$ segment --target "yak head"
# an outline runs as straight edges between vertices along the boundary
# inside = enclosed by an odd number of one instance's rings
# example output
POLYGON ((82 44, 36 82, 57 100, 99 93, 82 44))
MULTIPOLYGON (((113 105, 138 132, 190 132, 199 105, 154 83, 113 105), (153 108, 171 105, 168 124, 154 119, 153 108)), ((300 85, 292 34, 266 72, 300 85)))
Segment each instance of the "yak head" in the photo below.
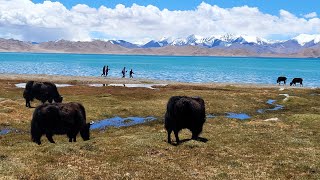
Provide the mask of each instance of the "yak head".
POLYGON ((91 123, 88 123, 84 125, 84 127, 80 130, 80 134, 83 140, 85 141, 90 139, 90 129, 91 123))
POLYGON ((292 82, 290 82, 290 86, 291 86, 295 83, 292 82))
POLYGON ((54 101, 58 103, 61 103, 63 100, 63 96, 59 96, 55 98, 54 97, 54 101))

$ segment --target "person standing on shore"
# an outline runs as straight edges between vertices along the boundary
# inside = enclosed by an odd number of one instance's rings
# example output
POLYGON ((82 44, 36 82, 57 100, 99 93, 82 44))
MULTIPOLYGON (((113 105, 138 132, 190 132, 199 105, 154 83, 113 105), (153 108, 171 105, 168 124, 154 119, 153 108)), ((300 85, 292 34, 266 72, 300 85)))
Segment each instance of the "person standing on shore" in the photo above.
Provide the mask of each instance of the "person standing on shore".
POLYGON ((127 73, 125 66, 122 71, 122 78, 126 78, 125 77, 126 71, 127 73))
POLYGON ((105 69, 105 75, 107 78, 108 73, 110 69, 108 68, 108 64, 107 67, 105 69))
POLYGON ((101 76, 105 76, 105 74, 106 66, 104 64, 103 69, 103 74, 102 72, 101 76))
POLYGON ((132 69, 130 71, 130 78, 133 78, 133 75, 134 73, 132 69))

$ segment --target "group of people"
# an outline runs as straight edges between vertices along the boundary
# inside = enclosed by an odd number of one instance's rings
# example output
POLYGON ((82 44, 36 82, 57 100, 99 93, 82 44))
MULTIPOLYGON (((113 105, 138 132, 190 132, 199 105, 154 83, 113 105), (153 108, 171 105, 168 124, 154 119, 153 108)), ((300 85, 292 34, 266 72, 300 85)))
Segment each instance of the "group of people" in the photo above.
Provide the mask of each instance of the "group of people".
MULTIPOLYGON (((110 70, 108 66, 104 66, 103 68, 103 72, 102 72, 101 76, 107 77, 108 75, 109 70, 110 70)), ((127 70, 126 71, 126 67, 123 68, 121 74, 122 72, 122 78, 125 78, 127 70)), ((134 74, 133 70, 131 69, 129 73, 130 78, 133 78, 133 74, 134 74)))

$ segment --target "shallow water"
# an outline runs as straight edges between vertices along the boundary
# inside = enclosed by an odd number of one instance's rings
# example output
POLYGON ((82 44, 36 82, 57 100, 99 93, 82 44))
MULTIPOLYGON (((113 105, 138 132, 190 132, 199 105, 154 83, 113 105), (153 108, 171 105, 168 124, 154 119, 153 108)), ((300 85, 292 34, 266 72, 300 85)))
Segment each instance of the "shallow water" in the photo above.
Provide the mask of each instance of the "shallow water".
POLYGON ((206 118, 215 118, 216 116, 212 114, 208 114, 207 113, 206 118))
POLYGON ((256 111, 259 113, 263 113, 267 111, 275 111, 283 109, 284 106, 283 105, 275 104, 276 100, 270 99, 265 103, 276 106, 274 108, 266 109, 260 109, 256 111))
POLYGON ((114 86, 121 87, 136 88, 144 88, 153 89, 157 89, 152 86, 167 86, 167 84, 108 84, 108 86, 114 86))
POLYGON ((9 133, 13 130, 9 129, 1 129, 0 131, 0 135, 4 135, 9 133))
POLYGON ((108 65, 110 69, 109 76, 120 78, 122 68, 126 67, 128 72, 132 68, 135 73, 133 78, 143 78, 161 80, 170 80, 184 82, 219 82, 242 83, 271 84, 276 84, 277 76, 286 76, 290 82, 293 77, 300 77, 304 78, 304 85, 310 87, 320 87, 320 60, 312 58, 267 58, 241 57, 237 58, 229 57, 206 57, 188 56, 184 57, 180 56, 149 56, 127 55, 68 54, 31 53, 0 53, 0 73, 35 74, 61 75, 82 76, 93 76, 100 77, 103 65, 108 65))
MULTIPOLYGON (((18 88, 25 88, 26 84, 27 83, 19 83, 14 85, 18 88)), ((68 84, 55 84, 57 88, 58 87, 67 87, 72 86, 74 85, 68 84)))
POLYGON ((124 118, 117 116, 115 117, 106 119, 95 122, 91 125, 90 129, 104 129, 104 128, 109 126, 118 127, 123 127, 130 126, 138 124, 141 124, 147 122, 156 120, 156 118, 151 116, 147 117, 130 117, 124 118))
POLYGON ((226 117, 229 118, 237 119, 242 120, 250 119, 252 117, 247 114, 243 113, 227 113, 226 117))

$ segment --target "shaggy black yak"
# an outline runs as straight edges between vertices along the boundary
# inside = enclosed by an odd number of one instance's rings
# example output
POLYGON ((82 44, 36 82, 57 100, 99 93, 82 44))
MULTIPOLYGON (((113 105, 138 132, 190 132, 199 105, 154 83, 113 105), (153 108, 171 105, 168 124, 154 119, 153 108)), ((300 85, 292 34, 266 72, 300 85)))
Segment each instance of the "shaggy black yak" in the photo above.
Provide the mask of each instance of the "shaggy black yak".
POLYGON ((279 77, 277 78, 277 82, 280 86, 280 84, 283 80, 285 86, 287 78, 285 77, 279 77))
POLYGON ((47 103, 41 105, 36 108, 33 114, 33 118, 31 122, 31 134, 33 142, 34 142, 40 145, 41 143, 41 136, 45 134, 47 138, 51 143, 55 143, 52 137, 55 134, 61 135, 62 134, 67 134, 68 138, 69 138, 69 142, 76 142, 76 137, 79 132, 83 140, 89 140, 90 132, 89 134, 90 124, 86 122, 86 115, 84 107, 79 103, 71 102, 69 103, 55 103, 51 104, 47 103))
POLYGON ((302 78, 294 78, 290 84, 291 87, 292 85, 296 86, 296 83, 300 83, 300 86, 303 86, 303 82, 302 84, 303 80, 302 78))
POLYGON ((167 130, 168 138, 168 143, 172 144, 171 143, 171 132, 174 132, 177 144, 181 143, 178 136, 179 131, 185 128, 189 129, 192 133, 192 139, 198 139, 199 134, 202 132, 203 125, 205 121, 205 104, 203 99, 199 97, 176 96, 174 96, 169 99, 167 106, 167 110, 165 116, 165 129, 167 130))
POLYGON ((58 102, 58 103, 62 102, 63 98, 58 92, 57 88, 55 84, 50 82, 42 82, 28 81, 26 85, 25 89, 23 93, 23 97, 25 98, 26 102, 26 107, 31 107, 30 102, 31 101, 35 98, 39 100, 43 103, 44 103, 47 101, 50 103, 54 102, 58 102))

